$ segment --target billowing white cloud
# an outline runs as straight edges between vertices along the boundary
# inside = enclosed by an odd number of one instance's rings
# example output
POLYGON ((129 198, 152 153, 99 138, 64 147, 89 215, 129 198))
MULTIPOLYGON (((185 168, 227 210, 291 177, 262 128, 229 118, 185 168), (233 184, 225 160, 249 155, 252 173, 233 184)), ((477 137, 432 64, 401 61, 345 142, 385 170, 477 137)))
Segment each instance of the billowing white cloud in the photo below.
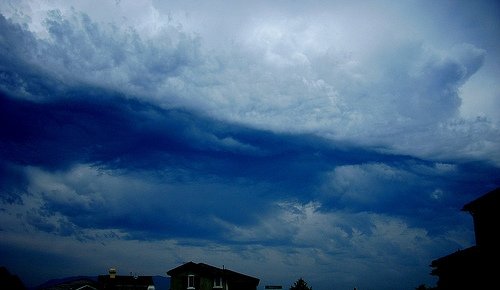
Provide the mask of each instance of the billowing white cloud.
MULTIPOLYGON (((212 35, 207 32, 199 37, 180 26, 164 13, 171 11, 142 3, 139 11, 150 11, 137 14, 130 21, 140 21, 145 26, 154 29, 154 33, 145 33, 143 27, 125 26, 122 19, 115 19, 119 24, 105 23, 102 16, 85 7, 79 9, 91 13, 99 22, 73 8, 68 9, 62 6, 56 10, 38 7, 38 15, 46 14, 39 21, 47 36, 38 40, 22 56, 66 81, 90 83, 116 89, 126 94, 143 98, 167 107, 186 107, 205 112, 215 117, 256 127, 288 132, 311 133, 326 137, 385 147, 389 151, 433 158, 451 158, 458 157, 488 159, 498 163, 494 143, 498 142, 497 124, 488 121, 480 122, 460 118, 460 88, 481 66, 484 59, 484 51, 470 44, 458 43, 447 51, 436 49, 419 39, 413 40, 395 33, 397 29, 385 20, 378 22, 352 27, 347 26, 344 19, 325 20, 325 12, 319 15, 319 20, 290 13, 269 13, 274 17, 262 19, 263 12, 247 15, 248 22, 240 27, 231 43, 209 50, 204 40, 212 35), (351 29, 355 40, 360 35, 368 35, 371 25, 387 28, 390 33, 373 39, 371 43, 349 43, 351 29), (476 128, 480 126, 481 135, 473 139, 469 135, 477 133, 477 129, 466 128, 454 129, 457 123, 476 128), (455 150, 441 150, 445 146, 456 146, 455 150), (425 140, 438 138, 435 146, 425 140), (156 17, 149 22, 151 10, 156 17)), ((117 8, 128 21, 133 7, 117 8)))
MULTIPOLYGON (((381 17, 379 8, 371 10, 361 5, 335 5, 319 13, 317 9, 308 9, 302 14, 292 7, 284 11, 271 10, 265 13, 263 3, 256 4, 255 12, 249 12, 239 5, 234 6, 234 15, 240 15, 242 23, 236 25, 236 19, 225 20, 236 26, 222 30, 232 35, 216 45, 208 43, 218 33, 206 30, 198 32, 204 25, 213 28, 220 11, 212 7, 205 11, 193 4, 173 4, 170 8, 158 3, 133 3, 104 4, 117 11, 110 19, 87 4, 74 4, 72 9, 61 3, 49 2, 42 5, 27 4, 31 9, 21 9, 17 6, 4 4, 3 10, 15 21, 27 23, 34 32, 33 45, 19 55, 30 63, 46 70, 65 82, 84 83, 107 87, 167 107, 187 107, 220 119, 282 132, 311 133, 331 139, 342 140, 384 148, 389 152, 409 154, 427 158, 456 158, 489 160, 497 164, 500 160, 495 147, 499 140, 498 124, 486 115, 481 122, 461 116, 461 87, 482 67, 486 51, 472 44, 452 43, 447 47, 435 47, 422 36, 403 33, 409 23, 404 22, 401 28, 395 24, 403 18, 400 6, 390 9, 388 18, 381 17), (356 10, 366 17, 346 20, 345 15, 356 10)), ((20 45, 16 35, 12 35, 12 45, 20 45)))

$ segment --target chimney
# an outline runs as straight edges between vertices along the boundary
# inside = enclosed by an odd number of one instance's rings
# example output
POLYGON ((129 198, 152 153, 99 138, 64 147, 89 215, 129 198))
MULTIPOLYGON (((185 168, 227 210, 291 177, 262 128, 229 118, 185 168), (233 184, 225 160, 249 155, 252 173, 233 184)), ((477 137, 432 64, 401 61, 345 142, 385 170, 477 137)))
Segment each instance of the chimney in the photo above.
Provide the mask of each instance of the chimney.
POLYGON ((109 275, 110 279, 114 279, 116 276, 117 271, 116 270, 115 268, 110 268, 109 271, 109 275))

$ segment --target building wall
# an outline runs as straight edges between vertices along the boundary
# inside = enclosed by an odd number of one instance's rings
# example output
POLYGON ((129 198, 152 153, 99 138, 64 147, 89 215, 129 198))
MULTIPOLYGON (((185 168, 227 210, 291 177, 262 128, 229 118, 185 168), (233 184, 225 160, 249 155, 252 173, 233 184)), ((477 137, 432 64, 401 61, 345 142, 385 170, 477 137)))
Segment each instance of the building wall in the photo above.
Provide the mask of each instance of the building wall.
POLYGON ((500 187, 465 205, 462 210, 469 212, 473 217, 476 245, 466 249, 449 255, 434 261, 432 265, 437 268, 432 272, 439 277, 436 289, 441 290, 474 289, 500 289, 500 283, 498 277, 500 277, 500 269, 498 265, 500 261, 500 187))
POLYGON ((185 278, 186 277, 174 276, 176 277, 171 277, 170 285, 170 289, 173 290, 177 290, 186 289, 184 283, 186 282, 181 280, 185 280, 181 278, 185 278))
POLYGON ((213 290, 213 280, 212 278, 202 277, 193 273, 184 273, 184 274, 176 276, 171 278, 171 285, 170 289, 173 290, 187 290, 188 282, 188 275, 192 274, 195 275, 195 289, 198 290, 213 290))

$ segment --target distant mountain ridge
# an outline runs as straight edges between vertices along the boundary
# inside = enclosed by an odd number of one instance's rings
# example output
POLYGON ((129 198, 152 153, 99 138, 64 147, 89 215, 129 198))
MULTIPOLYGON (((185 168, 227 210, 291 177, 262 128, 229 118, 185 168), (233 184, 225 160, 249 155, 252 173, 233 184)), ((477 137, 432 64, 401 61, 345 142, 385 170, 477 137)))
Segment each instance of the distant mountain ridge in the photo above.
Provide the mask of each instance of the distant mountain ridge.
POLYGON ((82 280, 86 279, 91 280, 97 282, 97 276, 72 276, 68 277, 51 279, 37 286, 31 287, 27 289, 34 290, 38 290, 56 286, 57 285, 67 283, 78 280, 82 280))
MULTIPOLYGON (((28 288, 28 290, 40 290, 56 286, 61 284, 70 283, 74 281, 81 280, 86 280, 84 279, 90 280, 96 282, 98 281, 98 276, 69 276, 71 277, 58 278, 49 280, 39 285, 34 287, 28 288)), ((152 276, 153 282, 154 282, 155 290, 168 290, 170 287, 170 277, 155 275, 157 276, 152 276)))

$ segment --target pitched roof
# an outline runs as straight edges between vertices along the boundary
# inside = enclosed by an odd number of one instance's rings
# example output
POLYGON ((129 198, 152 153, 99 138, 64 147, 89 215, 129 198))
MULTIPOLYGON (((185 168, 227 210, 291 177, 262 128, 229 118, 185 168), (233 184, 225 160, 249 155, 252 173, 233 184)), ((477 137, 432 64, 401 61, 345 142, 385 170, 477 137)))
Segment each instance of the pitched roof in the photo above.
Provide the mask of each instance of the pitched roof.
POLYGON ((432 261, 431 264, 432 267, 438 267, 443 265, 452 264, 456 264, 459 262, 468 261, 472 258, 477 256, 479 251, 478 247, 474 246, 461 250, 458 250, 455 252, 445 256, 439 258, 432 261))
POLYGON ((500 204, 500 187, 499 187, 466 204, 463 206, 462 211, 475 212, 478 208, 487 207, 494 207, 498 208, 500 204))
POLYGON ((231 280, 245 280, 253 282, 257 285, 261 281, 257 278, 240 273, 226 269, 218 268, 207 264, 201 263, 195 263, 191 261, 172 269, 167 272, 168 275, 173 276, 186 272, 192 271, 204 276, 213 277, 223 276, 224 277, 231 280))

